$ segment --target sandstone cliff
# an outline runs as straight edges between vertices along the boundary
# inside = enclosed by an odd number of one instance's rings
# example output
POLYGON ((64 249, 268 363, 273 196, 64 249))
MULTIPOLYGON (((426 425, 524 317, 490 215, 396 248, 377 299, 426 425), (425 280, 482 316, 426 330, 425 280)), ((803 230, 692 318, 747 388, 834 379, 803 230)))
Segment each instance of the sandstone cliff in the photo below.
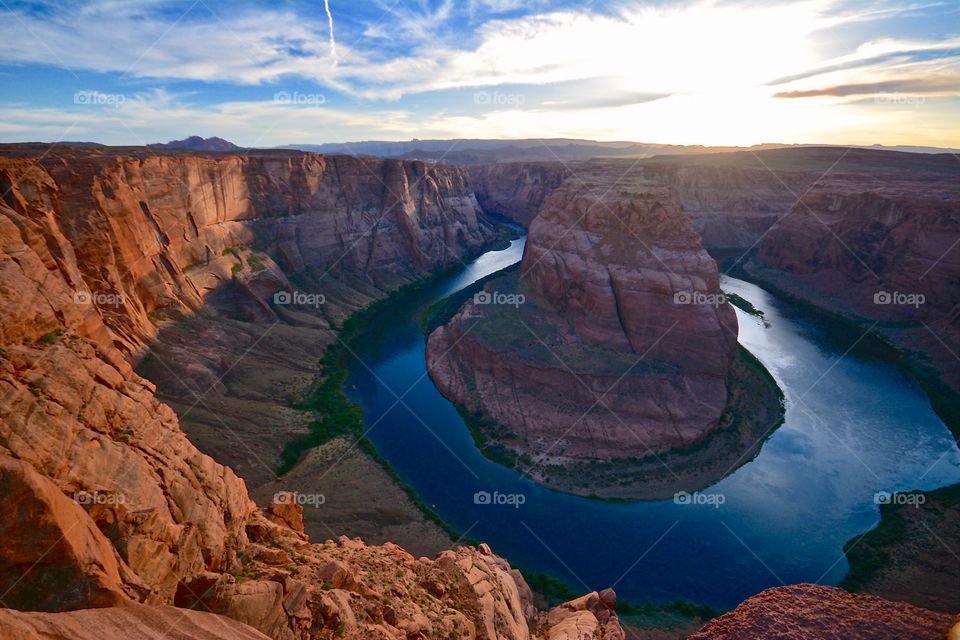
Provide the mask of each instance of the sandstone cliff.
POLYGON ((134 350, 155 333, 149 315, 158 311, 199 308, 205 297, 231 278, 240 248, 264 253, 250 270, 274 276, 272 293, 285 285, 283 275, 315 270, 324 275, 329 270, 358 274, 370 280, 403 271, 427 271, 450 265, 492 238, 492 229, 482 216, 460 170, 434 167, 420 162, 289 154, 198 156, 112 155, 91 151, 72 151, 69 156, 2 160, 0 179, 7 216, 26 239, 41 238, 57 244, 54 256, 68 286, 91 301, 123 350, 134 350))
MULTIPOLYGON (((206 453, 238 470, 256 486, 275 479, 276 457, 286 442, 301 435, 309 416, 289 409, 313 378, 324 346, 334 339, 332 328, 353 312, 407 281, 456 263, 494 238, 494 230, 478 208, 462 170, 414 162, 271 152, 237 155, 155 154, 139 150, 54 149, 49 155, 14 146, 0 163, 1 224, 3 245, 0 338, 21 361, 12 371, 7 406, 14 434, 30 429, 29 421, 62 421, 58 450, 47 455, 50 459, 75 446, 74 429, 100 419, 99 429, 125 433, 141 424, 165 446, 169 440, 148 422, 172 423, 173 413, 152 399, 153 386, 130 373, 129 356, 141 354, 149 341, 155 348, 143 370, 159 383, 162 398, 187 417, 186 429, 206 453), (54 418, 29 410, 35 400, 24 374, 38 384, 51 384, 50 402, 73 408, 77 389, 99 394, 98 377, 109 381, 111 392, 103 395, 107 415, 78 420, 71 412, 54 418), (51 385, 60 369, 78 378, 70 389, 51 385), (291 304, 276 304, 273 295, 288 292, 291 304), (106 379, 101 360, 117 370, 106 379), (116 388, 134 399, 124 401, 116 388)), ((87 483, 109 487, 111 467, 98 467, 87 483)), ((19 456, 38 456, 43 447, 21 442, 19 456)))
POLYGON ((470 183, 483 209, 509 218, 528 228, 548 197, 572 172, 560 162, 533 163, 529 162, 512 162, 489 165, 478 165, 469 168, 470 183))
MULTIPOLYGON (((213 637, 210 628, 233 630, 233 637, 260 637, 251 627, 275 639, 453 636, 468 638, 529 638, 528 621, 539 619, 522 576, 485 548, 452 550, 434 560, 417 560, 396 546, 373 547, 349 538, 311 545, 302 531, 302 510, 283 499, 262 513, 248 497, 246 485, 233 472, 197 450, 180 429, 176 414, 154 397, 154 386, 133 372, 130 359, 156 334, 157 312, 184 315, 200 309, 229 285, 255 319, 307 318, 306 305, 277 305, 273 294, 293 288, 287 277, 312 272, 314 285, 332 270, 369 282, 437 269, 480 247, 493 236, 458 170, 413 163, 287 154, 246 157, 161 156, 71 150, 70 154, 0 159, 3 202, 0 206, 0 459, 0 602, 11 608, 52 612, 143 603, 149 607, 127 607, 113 622, 135 625, 148 637, 169 620, 171 637, 213 637), (163 604, 226 614, 249 628, 190 614, 175 619, 163 604)), ((44 616, 2 613, 0 627, 16 637, 80 637, 71 631, 111 614, 79 612, 44 616)), ((616 639, 619 626, 607 608, 589 614, 616 639)))
POLYGON ((960 211, 960 168, 955 158, 946 155, 917 159, 900 159, 912 154, 850 153, 838 166, 815 185, 766 235, 746 268, 748 275, 872 330, 908 354, 907 366, 931 396, 935 409, 960 438, 960 363, 955 356, 960 348, 960 211), (872 162, 866 168, 859 167, 861 154, 872 162), (890 166, 877 166, 876 154, 886 159, 890 166))
POLYGON ((640 457, 693 443, 715 428, 727 402, 727 375, 736 349, 737 323, 734 311, 720 296, 718 271, 668 189, 649 185, 643 180, 617 185, 617 176, 603 170, 569 179, 551 194, 531 225, 519 278, 509 276, 487 286, 493 304, 470 303, 445 327, 440 328, 429 337, 428 362, 432 376, 443 393, 512 435, 517 450, 557 460, 640 457), (497 296, 523 295, 522 305, 500 304, 497 296))
POLYGON ((689 218, 707 249, 748 249, 760 240, 764 232, 796 202, 796 196, 816 180, 818 173, 808 170, 774 173, 750 154, 723 154, 648 158, 643 160, 593 160, 586 162, 516 162, 473 166, 469 168, 471 183, 483 208, 508 217, 528 227, 549 196, 566 178, 589 182, 588 176, 602 170, 610 173, 613 179, 641 175, 651 182, 671 186, 677 202, 689 218))

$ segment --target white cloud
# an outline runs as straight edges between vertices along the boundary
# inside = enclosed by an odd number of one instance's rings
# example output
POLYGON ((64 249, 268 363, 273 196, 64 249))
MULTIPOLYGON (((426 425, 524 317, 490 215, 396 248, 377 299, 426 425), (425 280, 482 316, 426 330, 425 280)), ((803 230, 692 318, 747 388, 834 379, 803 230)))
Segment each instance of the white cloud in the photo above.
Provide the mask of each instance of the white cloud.
MULTIPOLYGON (((573 9, 488 21, 471 30, 450 28, 456 14, 452 0, 431 3, 377 1, 384 12, 381 21, 365 25, 363 38, 334 40, 333 12, 308 19, 287 10, 255 10, 226 15, 213 14, 200 2, 182 17, 156 11, 164 0, 97 0, 67 12, 61 3, 50 3, 44 19, 22 11, 6 22, 0 58, 11 63, 42 63, 147 78, 230 82, 253 85, 295 77, 379 104, 413 94, 462 90, 429 112, 387 108, 352 111, 331 108, 303 110, 258 102, 229 102, 202 108, 161 93, 138 96, 103 117, 122 118, 123 125, 155 142, 155 133, 192 124, 247 145, 381 137, 560 135, 673 142, 742 143, 767 140, 793 141, 834 131, 886 134, 894 111, 863 110, 854 97, 774 98, 775 93, 920 77, 946 77, 957 72, 959 38, 917 41, 885 37, 861 43, 848 34, 838 56, 826 53, 823 35, 835 26, 891 16, 890 12, 917 11, 918 6, 840 12, 836 0, 816 0, 779 4, 733 4, 701 0, 682 4, 637 7, 603 15, 573 9), (533 85, 563 86, 564 95, 526 102, 522 108, 490 103, 484 112, 464 99, 476 88, 510 84, 521 92, 533 85), (264 133, 262 142, 250 139, 250 130, 264 133), (651 96, 650 100, 623 100, 622 96, 651 96), (916 52, 942 52, 944 56, 921 56, 916 52)), ((42 122, 19 107, 8 105, 8 134, 42 122)), ((471 10, 500 14, 519 8, 517 0, 472 0, 471 10)), ((65 109, 48 116, 67 125, 73 110, 65 109)), ((87 111, 78 126, 100 132, 87 111)))
MULTIPOLYGON (((364 51, 335 40, 333 18, 326 0, 324 20, 311 20, 285 10, 262 10, 223 15, 210 11, 205 3, 195 4, 181 17, 155 11, 162 1, 97 0, 74 11, 54 3, 42 18, 22 11, 7 23, 8 36, 0 40, 0 58, 9 62, 36 62, 138 77, 257 84, 298 76, 368 99, 396 99, 412 93, 510 83, 557 83, 600 76, 611 78, 620 90, 653 93, 694 93, 756 86, 826 65, 845 65, 899 51, 957 47, 956 39, 933 42, 913 42, 889 38, 861 44, 847 55, 831 60, 824 59, 815 36, 824 29, 858 19, 857 14, 838 14, 832 0, 807 0, 797 3, 761 5, 718 4, 709 0, 661 7, 636 8, 613 15, 591 14, 585 11, 562 11, 483 23, 470 38, 450 26, 453 0, 445 0, 432 9, 409 10, 406 4, 377 0, 384 13, 378 23, 367 25, 366 40, 387 38, 408 43, 406 55, 388 55, 374 46, 364 51)), ((516 8, 516 0, 473 0, 496 12, 516 8)), ((864 10, 859 19, 871 19, 878 12, 864 10)))

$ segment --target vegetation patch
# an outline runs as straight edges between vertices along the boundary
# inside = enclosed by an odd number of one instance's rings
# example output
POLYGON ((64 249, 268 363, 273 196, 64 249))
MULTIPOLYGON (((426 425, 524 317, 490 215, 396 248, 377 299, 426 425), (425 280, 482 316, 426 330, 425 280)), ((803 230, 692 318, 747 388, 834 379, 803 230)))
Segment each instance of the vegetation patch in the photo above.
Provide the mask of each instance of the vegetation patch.
POLYGON ((923 497, 922 504, 915 506, 916 501, 904 500, 899 503, 880 504, 880 521, 873 529, 848 541, 843 547, 851 569, 839 586, 851 591, 869 590, 870 583, 881 571, 891 566, 898 549, 909 543, 917 524, 909 522, 915 518, 924 523, 918 533, 924 534, 924 530, 931 531, 928 521, 938 528, 936 521, 942 521, 945 511, 956 511, 960 505, 960 484, 954 484, 937 490, 926 492, 919 491, 905 492, 898 495, 923 497))
POLYGON ((725 293, 726 299, 734 306, 740 309, 746 313, 765 322, 765 316, 764 312, 756 308, 752 303, 735 293, 725 293))

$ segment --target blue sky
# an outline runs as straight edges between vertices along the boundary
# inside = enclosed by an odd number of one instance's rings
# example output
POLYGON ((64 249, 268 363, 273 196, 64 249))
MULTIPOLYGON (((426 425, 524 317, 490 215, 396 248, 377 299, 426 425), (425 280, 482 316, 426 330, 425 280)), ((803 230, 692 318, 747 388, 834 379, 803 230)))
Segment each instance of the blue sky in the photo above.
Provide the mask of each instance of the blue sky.
POLYGON ((117 0, 0 2, 0 141, 92 140, 112 144, 143 144, 193 135, 217 135, 251 146, 381 139, 563 137, 709 145, 772 142, 927 145, 960 147, 960 2, 853 2, 848 0, 647 2, 612 0, 553 2, 546 0, 278 0, 274 2, 197 0, 117 0))

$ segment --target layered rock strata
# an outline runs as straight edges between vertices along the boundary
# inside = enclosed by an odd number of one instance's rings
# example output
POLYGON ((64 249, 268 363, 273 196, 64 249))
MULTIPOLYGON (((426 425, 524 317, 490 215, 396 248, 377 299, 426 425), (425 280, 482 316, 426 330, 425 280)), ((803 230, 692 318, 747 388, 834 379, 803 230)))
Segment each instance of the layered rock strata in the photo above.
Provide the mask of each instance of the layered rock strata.
MULTIPOLYGON (((75 151, 73 155, 2 159, 0 169, 4 196, 0 209, 0 485, 0 599, 7 608, 50 613, 0 612, 0 630, 24 638, 84 637, 92 628, 138 630, 145 637, 270 637, 276 639, 453 637, 526 639, 537 614, 522 576, 485 547, 450 550, 433 560, 415 558, 395 545, 371 546, 349 537, 312 545, 303 532, 303 512, 291 494, 283 494, 265 511, 257 510, 242 479, 195 448, 180 429, 175 413, 154 397, 155 386, 132 371, 131 360, 156 333, 157 311, 182 315, 202 311, 229 286, 250 319, 310 318, 307 304, 277 302, 275 293, 293 293, 288 276, 336 269, 367 281, 442 268, 493 237, 459 171, 412 163, 285 154, 258 157, 121 155, 75 151), (168 605, 208 612, 175 617, 168 605), (219 621, 211 612, 238 622, 219 621)), ((606 615, 604 624, 613 630, 616 618, 606 615)))
MULTIPOLYGON (((303 434, 310 415, 290 409, 316 374, 316 364, 339 322, 404 283, 451 265, 488 243, 495 233, 467 187, 465 171, 418 162, 264 152, 245 155, 166 153, 56 147, 46 156, 28 146, 14 146, 0 160, 0 333, 3 404, 0 446, 77 490, 109 490, 128 485, 147 501, 127 501, 134 509, 157 508, 159 521, 181 521, 205 501, 165 488, 176 477, 165 470, 169 464, 195 465, 173 413, 154 399, 155 387, 130 369, 149 342, 162 337, 142 369, 162 384, 162 397, 188 418, 186 426, 202 447, 258 485, 273 480, 282 444, 303 434), (94 437, 107 440, 89 456, 80 456, 94 437), (174 451, 185 451, 187 462, 170 462, 174 451), (168 500, 191 502, 167 509, 168 500)), ((177 534, 154 522, 149 538, 162 546, 182 546, 177 534)), ((214 486, 209 493, 235 509, 233 492, 214 486)), ((154 562, 159 572, 166 563, 162 553, 154 562)), ((206 554, 206 562, 219 562, 217 552, 206 554)))
POLYGON ((635 457, 692 444, 716 427, 727 403, 727 375, 736 350, 737 322, 734 309, 721 298, 716 264, 707 254, 667 188, 644 184, 616 185, 605 171, 583 180, 571 178, 553 192, 531 225, 519 278, 511 276, 490 284, 485 298, 468 304, 447 326, 439 328, 429 337, 428 362, 431 376, 445 395, 515 436, 520 450, 557 458, 600 459, 635 457))

